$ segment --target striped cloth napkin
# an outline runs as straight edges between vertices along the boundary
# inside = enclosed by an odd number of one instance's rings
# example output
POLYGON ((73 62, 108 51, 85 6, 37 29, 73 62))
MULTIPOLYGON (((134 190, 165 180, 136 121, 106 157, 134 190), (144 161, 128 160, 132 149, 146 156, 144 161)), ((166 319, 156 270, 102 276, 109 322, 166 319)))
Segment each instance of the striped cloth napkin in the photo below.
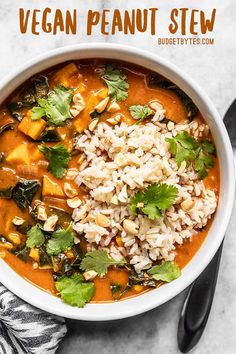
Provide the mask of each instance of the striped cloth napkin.
POLYGON ((64 319, 42 311, 26 303, 22 300, 8 291, 5 287, 0 284, 0 354, 54 354, 58 347, 60 340, 63 338, 67 331, 64 319))

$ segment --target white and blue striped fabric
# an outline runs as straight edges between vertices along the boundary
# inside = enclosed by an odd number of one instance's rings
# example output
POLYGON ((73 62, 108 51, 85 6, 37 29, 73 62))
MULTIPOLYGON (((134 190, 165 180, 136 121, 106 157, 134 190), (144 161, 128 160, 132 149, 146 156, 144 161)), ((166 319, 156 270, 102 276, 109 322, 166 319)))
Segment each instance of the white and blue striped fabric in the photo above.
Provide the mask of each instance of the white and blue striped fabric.
POLYGON ((58 347, 60 340, 63 338, 67 331, 64 319, 42 311, 28 304, 7 290, 4 286, 0 284, 0 354, 54 354, 58 347))

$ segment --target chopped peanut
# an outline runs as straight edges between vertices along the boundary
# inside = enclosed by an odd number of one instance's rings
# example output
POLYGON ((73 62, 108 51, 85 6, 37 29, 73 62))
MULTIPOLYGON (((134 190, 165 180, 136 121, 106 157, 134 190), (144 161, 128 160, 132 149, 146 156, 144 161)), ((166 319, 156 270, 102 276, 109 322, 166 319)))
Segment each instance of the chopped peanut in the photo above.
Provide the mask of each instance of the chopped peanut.
POLYGON ((84 272, 83 275, 86 281, 91 280, 92 280, 96 277, 98 273, 96 271, 92 270, 86 272, 84 272))
POLYGON ((110 225, 110 221, 105 215, 101 214, 97 214, 95 220, 95 221, 98 226, 105 227, 109 227, 110 225))
POLYGON ((12 232, 7 235, 7 239, 15 245, 20 245, 21 243, 21 238, 20 234, 19 234, 16 232, 12 232))

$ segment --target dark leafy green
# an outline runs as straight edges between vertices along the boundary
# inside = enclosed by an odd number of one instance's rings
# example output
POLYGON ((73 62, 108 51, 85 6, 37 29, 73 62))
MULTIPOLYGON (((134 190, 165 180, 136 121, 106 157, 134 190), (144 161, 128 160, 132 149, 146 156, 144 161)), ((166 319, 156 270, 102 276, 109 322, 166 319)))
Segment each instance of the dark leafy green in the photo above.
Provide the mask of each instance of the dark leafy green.
POLYGON ((120 292, 122 290, 122 286, 119 284, 111 284, 110 286, 112 293, 112 295, 116 295, 115 294, 120 292))
POLYGON ((21 121, 23 117, 22 112, 23 109, 32 107, 38 100, 43 98, 47 96, 49 90, 48 81, 46 77, 44 76, 37 76, 39 77, 32 78, 32 79, 27 87, 22 90, 17 101, 10 102, 7 107, 9 112, 13 117, 19 121, 21 121))
POLYGON ((0 190, 0 198, 5 199, 11 199, 12 195, 12 193, 13 187, 11 187, 6 189, 0 190))
POLYGON ((24 107, 24 106, 22 102, 10 102, 7 106, 8 110, 12 117, 19 121, 21 121, 23 118, 23 116, 21 112, 24 107))
POLYGON ((61 141, 61 138, 57 130, 58 129, 54 129, 48 128, 50 129, 45 130, 40 137, 38 141, 45 142, 57 142, 61 141))
POLYGON ((46 249, 44 245, 39 248, 39 265, 40 267, 51 266, 52 264, 51 258, 49 256, 46 251, 46 249))
POLYGON ((29 251, 30 251, 28 247, 25 246, 24 248, 20 249, 18 249, 12 252, 17 256, 17 257, 26 262, 29 258, 29 251))
POLYGON ((5 131, 10 129, 14 129, 13 128, 15 124, 15 123, 12 118, 6 119, 4 120, 3 118, 2 122, 0 117, 0 135, 5 131))
POLYGON ((12 198, 16 203, 19 207, 19 208, 23 210, 28 206, 30 205, 40 185, 39 181, 37 180, 29 180, 21 179, 12 190, 12 198))
POLYGON ((95 119, 100 118, 101 114, 102 113, 98 113, 98 112, 94 110, 95 111, 90 112, 90 115, 91 119, 95 119))

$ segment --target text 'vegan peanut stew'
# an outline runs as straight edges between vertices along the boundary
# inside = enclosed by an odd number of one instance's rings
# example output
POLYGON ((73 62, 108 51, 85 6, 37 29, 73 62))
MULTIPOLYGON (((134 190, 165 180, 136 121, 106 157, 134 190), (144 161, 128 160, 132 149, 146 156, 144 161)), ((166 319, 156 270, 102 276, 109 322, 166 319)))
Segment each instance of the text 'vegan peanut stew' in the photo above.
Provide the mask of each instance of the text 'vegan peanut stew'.
POLYGON ((137 295, 171 281, 181 276, 181 270, 195 254, 206 236, 216 209, 219 190, 219 167, 215 148, 209 128, 192 100, 172 82, 155 73, 126 63, 94 59, 85 61, 70 62, 34 76, 20 87, 0 108, 0 256, 22 277, 51 293, 60 296, 63 301, 73 306, 83 307, 87 302, 117 300, 137 295))

